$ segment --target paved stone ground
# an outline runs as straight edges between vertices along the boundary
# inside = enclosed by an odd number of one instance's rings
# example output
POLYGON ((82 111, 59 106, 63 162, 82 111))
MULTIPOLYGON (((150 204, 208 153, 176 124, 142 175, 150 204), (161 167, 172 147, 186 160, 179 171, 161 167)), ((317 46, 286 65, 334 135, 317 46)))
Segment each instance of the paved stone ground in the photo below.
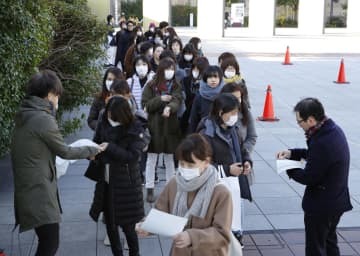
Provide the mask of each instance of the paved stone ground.
MULTIPOLYGON (((314 40, 310 38, 290 39, 303 48, 296 57, 292 58, 293 66, 281 66, 283 59, 274 49, 273 54, 262 54, 269 44, 272 49, 287 44, 288 38, 264 40, 253 39, 254 45, 250 44, 251 39, 246 39, 245 43, 249 48, 245 51, 240 39, 203 42, 205 54, 209 56, 210 62, 215 64, 217 54, 227 50, 237 51, 242 72, 248 85, 253 116, 261 116, 263 108, 266 86, 271 83, 276 116, 280 118, 279 122, 269 123, 256 121, 256 126, 259 137, 253 156, 256 181, 252 188, 254 203, 245 202, 245 255, 304 255, 303 213, 301 207, 301 199, 304 187, 290 180, 284 175, 277 175, 275 168, 275 152, 287 148, 305 146, 304 134, 297 125, 292 109, 299 99, 309 96, 318 97, 324 104, 328 116, 334 119, 344 130, 347 136, 351 150, 351 166, 349 183, 352 203, 354 207, 353 211, 344 214, 339 226, 339 241, 342 255, 360 255, 360 161, 358 157, 360 152, 360 140, 358 134, 360 126, 357 104, 360 93, 359 56, 351 44, 351 38, 341 40, 328 37, 314 40), (345 56, 346 77, 352 83, 344 85, 335 84, 341 56, 345 56), (305 48, 301 43, 308 46, 313 43, 318 51, 312 55, 301 55, 305 48), (332 51, 321 51, 321 46, 332 51), (346 43, 338 46, 339 41, 346 43), (339 47, 340 54, 335 53, 339 47)), ((96 224, 89 219, 88 212, 94 189, 94 183, 82 177, 88 161, 78 161, 70 167, 67 174, 60 179, 59 184, 64 213, 61 228, 61 243, 58 255, 95 255, 96 244, 100 255, 111 255, 109 248, 104 247, 102 242, 105 232, 104 225, 98 224, 98 234, 96 224)), ((9 252, 13 219, 13 188, 9 156, 0 161, 0 248, 5 248, 9 252)), ((171 240, 155 236, 140 240, 142 255, 168 255, 171 240)), ((13 236, 14 240, 14 255, 33 255, 36 247, 36 240, 33 232, 27 232, 18 236, 16 232, 13 236)), ((69 143, 79 138, 91 138, 92 132, 85 126, 80 132, 66 139, 69 143)), ((164 185, 161 181, 156 190, 157 195, 164 185)), ((164 170, 159 168, 160 178, 164 178, 164 170)), ((88 113, 88 108, 84 107, 79 112, 88 113)), ((151 206, 146 204, 148 210, 151 206)), ((357 37, 354 41, 359 42, 357 37)))

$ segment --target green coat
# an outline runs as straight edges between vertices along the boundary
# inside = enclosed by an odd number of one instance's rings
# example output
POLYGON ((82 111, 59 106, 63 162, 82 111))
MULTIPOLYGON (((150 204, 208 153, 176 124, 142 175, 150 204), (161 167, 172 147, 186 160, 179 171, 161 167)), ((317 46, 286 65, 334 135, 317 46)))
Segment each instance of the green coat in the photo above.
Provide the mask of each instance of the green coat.
POLYGON ((148 114, 148 124, 151 135, 151 139, 148 150, 149 153, 174 153, 181 139, 181 133, 179 121, 177 114, 183 100, 182 93, 182 88, 175 81, 170 92, 172 99, 170 102, 161 101, 161 94, 155 89, 154 80, 144 87, 142 97, 142 105, 148 114), (165 106, 169 106, 171 110, 171 115, 167 118, 162 116, 163 110, 165 106))
POLYGON ((70 147, 66 145, 60 132, 55 118, 52 114, 52 107, 47 100, 34 96, 26 97, 21 105, 20 109, 15 118, 15 127, 12 140, 11 149, 11 154, 13 170, 15 192, 14 199, 15 214, 16 224, 20 224, 20 232, 26 231, 46 224, 57 223, 61 221, 61 209, 57 185, 55 158, 57 155, 65 159, 79 159, 88 157, 96 154, 97 149, 93 147, 70 147))

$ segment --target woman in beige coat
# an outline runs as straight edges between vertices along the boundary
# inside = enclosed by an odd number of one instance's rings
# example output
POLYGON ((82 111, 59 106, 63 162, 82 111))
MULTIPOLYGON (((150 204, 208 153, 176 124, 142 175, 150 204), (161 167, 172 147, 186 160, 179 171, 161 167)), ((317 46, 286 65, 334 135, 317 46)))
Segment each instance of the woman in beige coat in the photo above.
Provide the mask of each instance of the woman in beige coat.
MULTIPOLYGON (((196 134, 192 134, 182 141, 182 143, 177 147, 176 156, 179 161, 179 167, 175 177, 172 178, 161 193, 155 205, 156 209, 189 219, 184 231, 174 236, 170 255, 175 256, 185 256, 190 255, 194 256, 213 255, 224 256, 228 254, 232 216, 232 202, 230 193, 224 185, 219 184, 218 175, 216 169, 210 163, 210 158, 212 154, 210 145, 202 135, 196 134)), ((145 231, 141 229, 141 222, 138 225, 138 233, 143 236, 150 235, 145 231)))

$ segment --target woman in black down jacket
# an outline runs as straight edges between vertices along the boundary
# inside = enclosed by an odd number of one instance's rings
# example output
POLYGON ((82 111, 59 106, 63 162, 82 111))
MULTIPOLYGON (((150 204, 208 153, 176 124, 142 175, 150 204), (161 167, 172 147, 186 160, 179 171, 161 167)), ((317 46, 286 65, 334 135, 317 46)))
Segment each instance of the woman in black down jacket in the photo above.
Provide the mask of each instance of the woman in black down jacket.
MULTIPOLYGON (((141 123, 134 116, 131 111, 128 101, 122 97, 114 96, 109 101, 106 107, 105 112, 98 124, 95 135, 94 141, 101 143, 105 147, 105 151, 97 157, 93 164, 96 173, 102 174, 97 177, 90 177, 97 181, 93 203, 90 210, 90 216, 97 222, 101 211, 103 211, 106 218, 106 227, 110 242, 113 255, 118 256, 124 255, 123 254, 119 236, 118 226, 121 226, 126 237, 129 247, 129 256, 139 256, 139 246, 138 239, 135 229, 135 224, 141 220, 144 216, 143 198, 140 174, 138 164, 141 153, 145 146, 143 138, 144 129, 141 123)), ((87 173, 91 170, 89 166, 87 173)))

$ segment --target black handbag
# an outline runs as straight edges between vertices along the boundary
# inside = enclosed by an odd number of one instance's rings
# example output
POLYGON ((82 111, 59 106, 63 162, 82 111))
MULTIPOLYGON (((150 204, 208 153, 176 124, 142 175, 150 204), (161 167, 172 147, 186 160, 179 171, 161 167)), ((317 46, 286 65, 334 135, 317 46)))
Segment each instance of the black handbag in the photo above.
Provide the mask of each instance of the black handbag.
POLYGON ((85 172, 84 176, 96 182, 98 182, 102 180, 103 178, 104 168, 105 166, 98 160, 91 160, 89 163, 89 165, 85 172))

